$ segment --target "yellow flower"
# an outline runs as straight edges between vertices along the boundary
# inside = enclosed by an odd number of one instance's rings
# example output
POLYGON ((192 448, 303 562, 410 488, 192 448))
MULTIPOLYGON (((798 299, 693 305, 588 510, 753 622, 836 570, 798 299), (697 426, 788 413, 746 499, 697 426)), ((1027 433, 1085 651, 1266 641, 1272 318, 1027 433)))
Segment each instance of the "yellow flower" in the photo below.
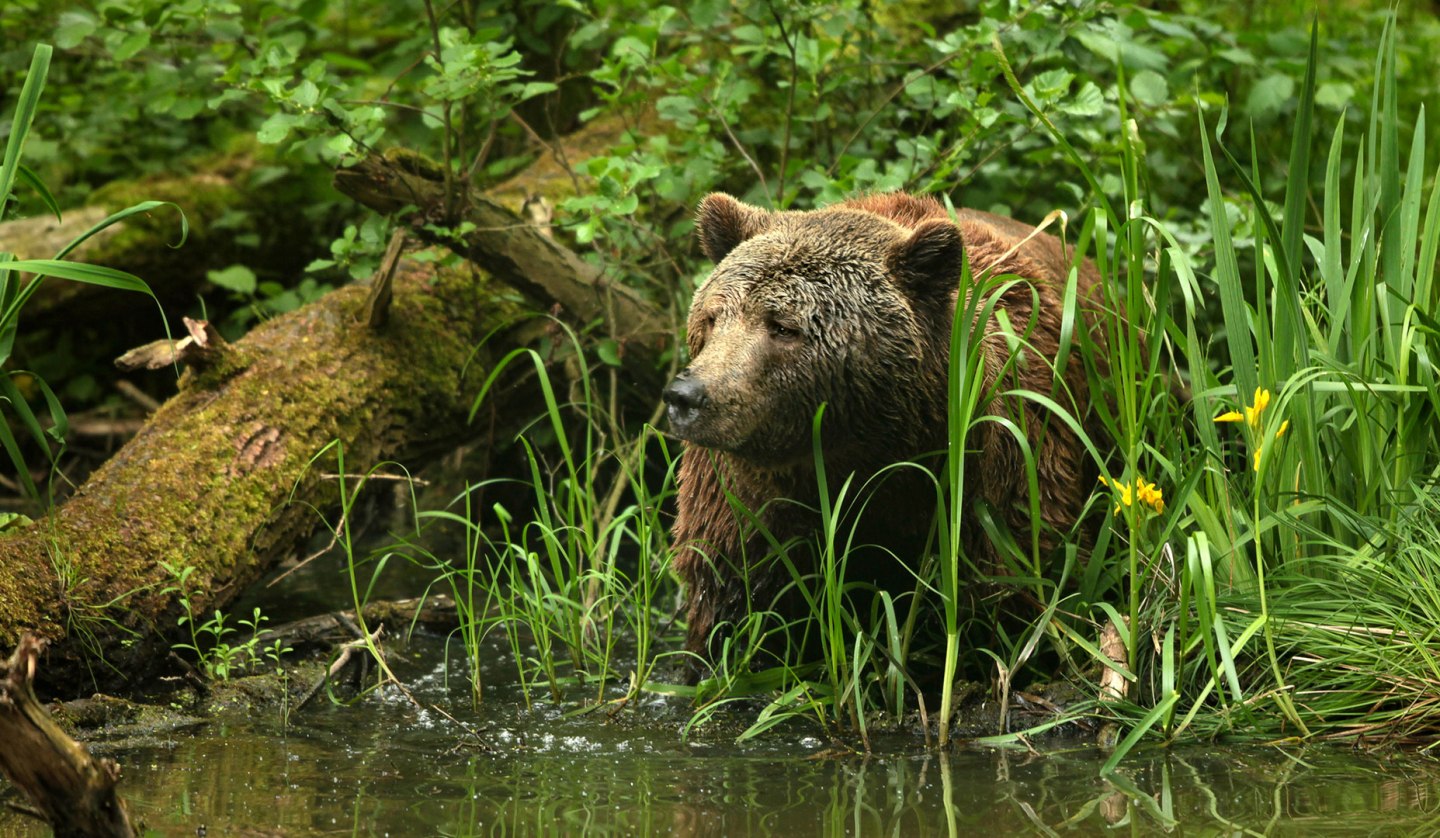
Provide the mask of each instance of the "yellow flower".
POLYGON ((1252 415, 1247 410, 1247 419, 1253 421, 1258 420, 1259 416, 1268 406, 1271 399, 1271 392, 1267 389, 1257 387, 1253 398, 1254 404, 1252 415))
POLYGON ((1137 499, 1143 505, 1148 505, 1158 513, 1163 513, 1164 509, 1163 492, 1153 483, 1149 483, 1142 478, 1137 477, 1133 485, 1117 480, 1109 480, 1101 475, 1098 482, 1111 488, 1118 493, 1118 500, 1113 514, 1119 514, 1122 508, 1132 506, 1137 499))
MULTIPOLYGON (((1252 405, 1244 407, 1244 412, 1229 411, 1213 419, 1216 423, 1229 422, 1246 422, 1254 433, 1260 433, 1264 412, 1269 406, 1272 396, 1269 390, 1257 386, 1252 401, 1252 405)), ((1253 470, 1259 472, 1263 449, 1263 441, 1256 448, 1253 455, 1253 470)), ((1274 435, 1278 440, 1289 428, 1289 419, 1283 421, 1274 435)))
MULTIPOLYGON (((1253 470, 1259 473, 1261 458, 1264 446, 1263 441, 1257 448, 1254 454, 1254 461, 1253 470)), ((1277 439, 1285 433, 1289 425, 1289 420, 1284 420, 1277 431, 1275 435, 1277 439)))
POLYGON ((1138 497, 1141 502, 1150 505, 1158 513, 1164 513, 1164 501, 1162 491, 1153 483, 1146 483, 1142 478, 1137 478, 1136 484, 1138 497))
POLYGON ((1252 400, 1253 405, 1244 408, 1244 413, 1237 411, 1229 411, 1215 418, 1215 423, 1244 421, 1256 432, 1260 429, 1263 413, 1270 403, 1272 395, 1269 390, 1257 387, 1252 400))

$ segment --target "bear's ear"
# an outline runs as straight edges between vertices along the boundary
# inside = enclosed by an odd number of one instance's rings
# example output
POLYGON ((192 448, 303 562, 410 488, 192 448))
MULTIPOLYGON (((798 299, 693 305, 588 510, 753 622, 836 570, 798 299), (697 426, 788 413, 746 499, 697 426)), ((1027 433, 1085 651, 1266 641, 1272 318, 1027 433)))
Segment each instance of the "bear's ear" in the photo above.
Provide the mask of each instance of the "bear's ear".
POLYGON ((936 218, 919 223, 907 240, 898 246, 890 257, 890 268, 896 279, 916 297, 937 293, 950 294, 957 288, 964 256, 964 246, 958 227, 949 220, 936 218))
POLYGON ((772 223, 772 214, 768 211, 747 205, 724 193, 712 193, 702 200, 698 210, 696 225, 701 246, 706 256, 717 264, 739 244, 767 230, 772 223))

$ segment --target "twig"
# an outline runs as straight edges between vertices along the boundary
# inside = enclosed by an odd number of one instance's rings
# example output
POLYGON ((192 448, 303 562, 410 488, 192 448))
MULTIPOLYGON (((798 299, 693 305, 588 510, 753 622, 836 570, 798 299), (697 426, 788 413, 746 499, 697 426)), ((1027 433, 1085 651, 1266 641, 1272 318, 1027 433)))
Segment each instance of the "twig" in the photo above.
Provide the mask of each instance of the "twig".
POLYGON ((142 391, 130 381, 122 379, 116 382, 115 386, 118 391, 150 412, 158 410, 160 406, 160 402, 142 391))
POLYGON ((485 751, 494 751, 493 747, 481 739, 478 731, 458 719, 446 711, 438 705, 431 703, 430 708, 455 724, 463 730, 470 736, 475 739, 476 746, 485 751))
POLYGON ((307 565, 311 562, 328 553, 337 545, 341 531, 344 527, 346 517, 343 512, 335 527, 331 530, 332 536, 328 543, 321 549, 312 553, 267 583, 266 588, 272 587, 279 582, 307 565))
POLYGON ((785 204, 785 185, 792 128, 795 93, 798 77, 797 39, 790 36, 773 2, 768 4, 773 18, 788 49, 790 56, 790 80, 784 124, 784 133, 780 159, 778 189, 779 193, 774 202, 777 208, 783 208, 785 204))
POLYGON ((755 173, 760 182, 763 189, 767 196, 771 194, 766 177, 758 164, 745 148, 733 131, 721 111, 710 99, 705 100, 710 106, 714 114, 719 121, 722 127, 736 149, 747 162, 755 173))

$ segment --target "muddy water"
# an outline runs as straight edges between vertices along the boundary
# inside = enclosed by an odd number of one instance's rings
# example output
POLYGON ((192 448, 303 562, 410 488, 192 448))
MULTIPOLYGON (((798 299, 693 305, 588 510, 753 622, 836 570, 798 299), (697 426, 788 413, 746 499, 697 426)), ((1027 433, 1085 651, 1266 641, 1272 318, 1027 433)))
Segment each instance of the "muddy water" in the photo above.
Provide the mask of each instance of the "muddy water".
MULTIPOLYGON (((1334 748, 1222 747, 1155 749, 1133 756, 1111 781, 1097 777, 1105 756, 1082 744, 1048 743, 1046 755, 965 747, 944 755, 926 753, 918 736, 898 735, 877 740, 873 756, 843 755, 807 728, 773 732, 756 744, 735 745, 736 728, 718 726, 683 735, 686 706, 659 698, 613 713, 566 714, 545 703, 527 709, 514 686, 493 685, 481 710, 471 710, 464 682, 446 678, 442 640, 416 639, 392 652, 397 673, 411 685, 420 707, 391 689, 345 706, 320 699, 287 717, 283 705, 143 741, 112 741, 99 747, 122 762, 131 810, 158 835, 509 835, 513 834, 866 835, 1153 834, 1431 834, 1440 829, 1440 763, 1415 754, 1370 754, 1334 748)), ((44 835, 14 815, 0 814, 0 835, 44 835)), ((509 668, 497 650, 496 673, 509 668)))

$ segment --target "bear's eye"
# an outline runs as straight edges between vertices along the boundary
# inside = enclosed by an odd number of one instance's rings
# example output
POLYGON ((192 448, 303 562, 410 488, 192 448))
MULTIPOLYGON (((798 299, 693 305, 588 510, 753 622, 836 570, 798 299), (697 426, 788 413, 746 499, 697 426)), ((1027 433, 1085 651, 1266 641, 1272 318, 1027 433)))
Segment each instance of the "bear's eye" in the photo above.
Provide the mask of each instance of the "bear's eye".
POLYGON ((799 340, 801 336, 800 330, 792 326, 772 319, 768 324, 768 330, 771 337, 779 340, 792 341, 799 340))

